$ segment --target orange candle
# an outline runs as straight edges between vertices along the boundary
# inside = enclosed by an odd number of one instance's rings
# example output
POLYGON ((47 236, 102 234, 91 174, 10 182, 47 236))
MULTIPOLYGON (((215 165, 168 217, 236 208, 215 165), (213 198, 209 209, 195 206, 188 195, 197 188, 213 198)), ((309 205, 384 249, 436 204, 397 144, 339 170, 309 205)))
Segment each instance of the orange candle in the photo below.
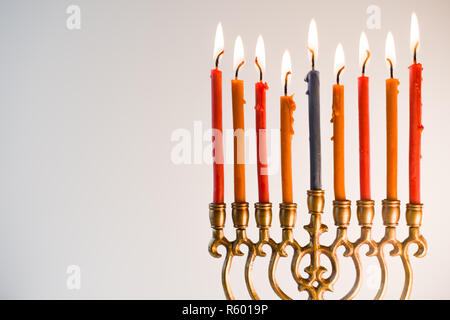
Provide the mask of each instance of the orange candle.
POLYGON ((234 54, 234 60, 235 80, 231 80, 232 94, 232 105, 234 137, 234 188, 235 202, 245 202, 245 144, 244 121, 244 106, 245 102, 244 97, 244 85, 243 80, 238 80, 238 73, 240 68, 244 63, 244 51, 241 37, 238 36, 235 43, 234 54))
POLYGON ((339 44, 336 51, 335 58, 335 71, 338 83, 333 86, 333 94, 332 117, 331 121, 333 124, 333 147, 334 181, 334 186, 335 200, 346 200, 345 187, 345 168, 344 145, 344 86, 339 84, 340 76, 341 73, 345 67, 344 56, 344 52, 341 44, 339 44))
POLYGON ((393 77, 393 69, 395 61, 395 46, 392 34, 389 31, 386 41, 386 58, 390 71, 390 79, 386 79, 386 123, 387 151, 386 155, 387 159, 387 200, 397 200, 397 168, 398 146, 398 119, 397 102, 399 81, 393 77))
POLYGON ((284 85, 284 96, 280 96, 280 123, 281 145, 281 164, 282 186, 282 199, 284 203, 293 203, 292 174, 292 137, 294 133, 293 126, 294 119, 293 118, 293 112, 296 108, 295 102, 293 100, 293 95, 289 96, 287 94, 287 87, 291 72, 291 59, 288 51, 286 50, 283 55, 282 64, 282 82, 284 85))

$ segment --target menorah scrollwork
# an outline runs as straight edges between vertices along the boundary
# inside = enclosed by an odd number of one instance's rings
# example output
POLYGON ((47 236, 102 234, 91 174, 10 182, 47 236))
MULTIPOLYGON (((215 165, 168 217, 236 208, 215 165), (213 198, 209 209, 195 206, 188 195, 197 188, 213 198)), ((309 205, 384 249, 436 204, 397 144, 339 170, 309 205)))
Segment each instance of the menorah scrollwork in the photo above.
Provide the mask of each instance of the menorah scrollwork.
POLYGON ((347 300, 355 298, 360 290, 362 283, 363 268, 360 256, 360 247, 368 246, 367 256, 377 258, 381 272, 381 280, 375 299, 383 299, 387 289, 388 269, 384 253, 385 246, 390 244, 393 248, 389 253, 392 257, 400 256, 405 274, 405 279, 400 299, 410 299, 413 280, 413 274, 408 249, 410 245, 417 244, 417 250, 413 256, 424 257, 428 248, 426 241, 420 232, 423 204, 406 204, 406 221, 409 228, 409 236, 402 242, 397 239, 396 230, 400 216, 400 200, 382 200, 382 218, 385 229, 384 237, 378 242, 372 238, 372 230, 375 202, 371 200, 357 200, 357 217, 360 228, 360 237, 354 242, 349 240, 348 235, 351 213, 351 200, 333 200, 333 218, 337 228, 334 241, 328 246, 320 244, 320 236, 329 229, 321 222, 325 202, 323 190, 308 190, 307 195, 307 203, 311 222, 303 227, 309 233, 310 241, 302 247, 293 236, 298 206, 294 203, 281 203, 279 212, 282 235, 281 242, 277 242, 269 235, 272 219, 272 203, 255 203, 255 218, 259 234, 258 242, 254 242, 248 238, 246 231, 249 219, 249 203, 232 203, 232 218, 237 238, 232 242, 225 237, 224 232, 226 213, 226 203, 210 203, 209 214, 212 231, 212 238, 209 244, 209 252, 213 257, 220 258, 218 246, 224 246, 226 250, 222 271, 222 283, 226 298, 231 300, 235 299, 230 283, 230 270, 234 256, 244 256, 240 248, 244 245, 248 247, 245 269, 245 281, 250 298, 260 300, 253 283, 253 267, 256 257, 263 257, 267 254, 262 248, 267 245, 272 250, 268 270, 268 279, 273 290, 282 300, 291 300, 291 297, 282 290, 277 281, 276 274, 279 258, 288 257, 286 247, 292 247, 291 273, 300 291, 306 291, 310 300, 324 300, 324 293, 328 291, 332 292, 339 275, 339 264, 337 250, 341 247, 345 248, 343 256, 351 258, 355 269, 355 278, 352 288, 340 299, 347 300), (303 270, 307 276, 302 275, 299 269, 302 259, 306 256, 310 257, 309 265, 303 270), (330 273, 321 263, 321 255, 327 256, 331 266, 330 273))

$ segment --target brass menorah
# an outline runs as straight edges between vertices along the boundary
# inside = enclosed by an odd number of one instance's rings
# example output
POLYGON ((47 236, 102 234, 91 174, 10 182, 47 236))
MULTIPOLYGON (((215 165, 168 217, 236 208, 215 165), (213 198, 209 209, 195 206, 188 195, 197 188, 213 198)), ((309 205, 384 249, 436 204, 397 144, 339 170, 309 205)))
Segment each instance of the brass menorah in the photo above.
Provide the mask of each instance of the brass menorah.
POLYGON ((406 221, 409 228, 409 236, 402 242, 397 239, 396 230, 400 216, 400 200, 382 200, 382 218, 385 229, 384 237, 378 242, 372 238, 372 229, 374 213, 374 200, 357 201, 357 217, 360 228, 360 236, 354 243, 348 239, 348 230, 351 214, 351 200, 333 201, 333 218, 337 227, 335 240, 328 247, 320 244, 320 236, 329 229, 321 221, 325 201, 323 190, 308 190, 307 195, 307 204, 311 222, 303 227, 310 235, 309 243, 302 246, 294 239, 293 230, 295 226, 297 211, 297 203, 281 203, 279 213, 283 239, 278 244, 270 235, 272 216, 272 203, 255 203, 255 217, 260 239, 255 243, 247 237, 246 231, 249 219, 249 206, 248 202, 232 204, 232 217, 237 239, 231 241, 226 238, 223 231, 226 217, 226 203, 210 203, 209 214, 212 231, 212 238, 209 244, 209 252, 213 257, 221 258, 218 247, 222 245, 226 248, 226 256, 224 260, 222 272, 222 283, 226 298, 233 301, 234 297, 229 280, 231 266, 234 256, 243 256, 240 245, 246 245, 248 250, 245 268, 245 282, 250 297, 256 300, 260 299, 253 285, 253 265, 257 256, 266 257, 263 246, 268 245, 271 249, 271 256, 268 271, 269 282, 275 293, 283 300, 292 300, 280 287, 276 278, 277 265, 281 257, 288 257, 286 247, 291 246, 293 250, 291 265, 291 273, 300 291, 306 291, 309 299, 322 300, 325 292, 333 290, 339 275, 339 264, 337 256, 337 249, 342 246, 345 248, 344 256, 352 259, 356 273, 354 284, 348 293, 343 296, 343 300, 356 298, 362 283, 362 266, 359 251, 364 244, 370 247, 366 255, 377 258, 381 272, 381 280, 375 299, 383 299, 387 289, 388 268, 384 254, 384 247, 389 244, 393 247, 389 255, 400 257, 406 275, 400 299, 409 299, 412 290, 413 276, 408 250, 411 244, 417 244, 416 258, 426 256, 427 244, 420 232, 423 204, 406 204, 406 221), (306 255, 310 255, 310 264, 304 270, 308 276, 304 278, 299 271, 301 261, 306 255), (331 264, 331 274, 327 277, 323 277, 327 270, 321 263, 321 255, 327 256, 331 264))

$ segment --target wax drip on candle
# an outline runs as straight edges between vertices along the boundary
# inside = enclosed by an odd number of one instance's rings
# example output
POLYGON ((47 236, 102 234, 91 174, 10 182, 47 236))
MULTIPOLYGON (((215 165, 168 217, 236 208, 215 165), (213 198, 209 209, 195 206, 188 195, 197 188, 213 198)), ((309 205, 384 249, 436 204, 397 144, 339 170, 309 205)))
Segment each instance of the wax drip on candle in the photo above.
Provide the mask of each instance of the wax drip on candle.
POLYGON ((290 124, 289 128, 285 128, 289 130, 290 134, 294 135, 293 134, 295 133, 293 127, 294 122, 293 113, 296 109, 296 105, 293 99, 294 94, 290 96, 287 103, 288 104, 287 106, 289 113, 289 124, 290 124))
MULTIPOLYGON (((332 119, 331 117, 330 123, 334 123, 336 119, 337 115, 338 117, 340 113, 336 106, 333 105, 332 110, 332 119)), ((333 137, 330 139, 333 140, 333 137)))
MULTIPOLYGON (((258 111, 262 111, 263 110, 262 105, 258 104, 256 104, 255 109, 256 110, 258 111)), ((263 88, 266 90, 270 88, 268 86, 267 83, 264 83, 263 86, 263 88)))
MULTIPOLYGON (((258 61, 258 57, 255 57, 255 63, 259 70, 259 81, 262 82, 262 76, 263 74, 261 66, 260 66, 258 61)), ((256 105, 255 108, 257 110, 261 110, 262 107, 260 105, 256 105)), ((266 82, 264 85, 264 89, 269 89, 269 87, 266 82)))
MULTIPOLYGON (((263 105, 257 104, 256 103, 255 110, 259 111, 263 110, 262 106, 263 105)), ((268 83, 263 83, 263 87, 265 90, 269 89, 268 85, 266 84, 268 83)))
MULTIPOLYGON (((422 92, 421 87, 417 81, 415 84, 415 86, 417 91, 420 98, 420 99, 417 111, 419 121, 418 128, 421 135, 424 130, 424 127, 422 121, 422 108, 423 106, 421 96, 422 98, 422 92)), ((416 49, 414 52, 414 58, 416 58, 416 49)), ((420 73, 423 69, 421 65, 420 64, 420 73)), ((420 157, 422 160, 422 153, 420 153, 420 157)), ((418 42, 415 47, 415 49, 417 48, 418 44, 418 42)), ((424 78, 420 78, 421 82, 423 79, 424 78)), ((415 60, 414 63, 417 63, 415 60)))
MULTIPOLYGON (((294 122, 293 113, 296 109, 296 105, 292 98, 290 101, 289 107, 290 119, 290 127, 291 125, 290 131, 293 136, 295 134, 293 127, 294 122)), ((290 96, 293 97, 293 96, 294 95, 290 96)))

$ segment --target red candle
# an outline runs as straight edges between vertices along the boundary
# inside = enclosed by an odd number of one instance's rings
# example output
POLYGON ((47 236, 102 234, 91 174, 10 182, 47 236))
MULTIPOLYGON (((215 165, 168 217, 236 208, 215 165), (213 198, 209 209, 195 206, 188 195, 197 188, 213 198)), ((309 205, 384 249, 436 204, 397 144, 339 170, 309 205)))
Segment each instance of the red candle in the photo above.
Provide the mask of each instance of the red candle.
POLYGON ((370 55, 369 47, 367 38, 364 32, 362 32, 360 40, 360 62, 362 66, 362 76, 358 78, 358 98, 359 120, 359 137, 360 169, 360 200, 371 200, 370 179, 370 138, 369 103, 369 78, 365 76, 365 67, 370 55))
POLYGON ((211 70, 211 86, 212 108, 212 123, 213 159, 213 203, 224 203, 224 183, 223 150, 222 119, 222 73, 218 68, 219 57, 223 54, 223 44, 224 46, 222 27, 219 22, 216 32, 215 46, 214 50, 215 68, 211 70))
POLYGON ((413 204, 420 204, 420 170, 421 148, 421 134, 423 130, 422 119, 422 105, 421 96, 422 74, 423 69, 421 64, 417 62, 416 57, 417 49, 419 45, 419 31, 417 17, 413 12, 411 23, 411 43, 414 59, 414 63, 409 68, 410 73, 409 77, 410 105, 410 121, 409 154, 409 193, 410 197, 409 202, 413 204))
POLYGON ((268 87, 267 83, 262 81, 263 76, 263 72, 265 68, 265 59, 264 44, 262 36, 259 36, 257 42, 255 63, 260 74, 260 81, 255 84, 255 97, 256 105, 255 103, 256 124, 257 146, 257 167, 258 187, 259 203, 269 203, 269 196, 268 173, 266 131, 266 91, 268 87))

